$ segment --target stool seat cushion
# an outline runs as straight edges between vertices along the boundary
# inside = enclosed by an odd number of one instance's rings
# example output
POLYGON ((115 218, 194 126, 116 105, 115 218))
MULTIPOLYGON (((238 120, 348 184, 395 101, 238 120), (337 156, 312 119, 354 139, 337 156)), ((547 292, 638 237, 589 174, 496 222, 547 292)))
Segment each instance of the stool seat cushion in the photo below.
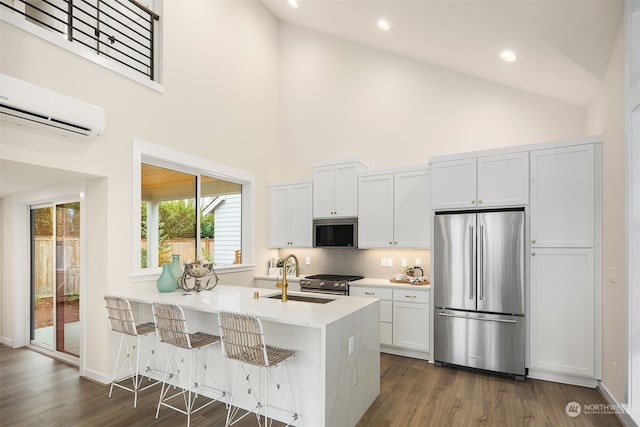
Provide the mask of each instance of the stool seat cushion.
POLYGON ((145 323, 136 325, 136 329, 138 334, 143 336, 151 334, 156 332, 155 323, 153 322, 149 322, 145 323))
POLYGON ((189 337, 192 348, 200 348, 212 344, 214 344, 220 341, 220 337, 215 335, 208 334, 200 332, 195 332, 197 333, 189 334, 189 337))

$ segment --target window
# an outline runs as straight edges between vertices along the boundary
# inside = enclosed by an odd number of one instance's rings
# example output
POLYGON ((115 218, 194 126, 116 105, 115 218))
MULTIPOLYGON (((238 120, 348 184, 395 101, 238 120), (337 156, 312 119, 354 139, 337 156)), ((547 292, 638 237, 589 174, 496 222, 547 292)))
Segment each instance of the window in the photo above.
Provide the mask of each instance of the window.
POLYGON ((249 267, 252 261, 253 253, 252 226, 253 221, 250 209, 253 191, 253 175, 200 159, 195 159, 183 153, 134 140, 134 165, 134 197, 135 223, 134 252, 137 256, 134 262, 135 270, 152 273, 176 254, 181 256, 181 262, 203 258, 210 260, 216 265, 216 269, 249 267))
POLYGON ((23 29, 107 67, 126 75, 131 74, 142 80, 153 82, 159 82, 158 52, 160 44, 161 32, 158 24, 160 17, 153 9, 153 0, 145 0, 143 4, 135 0, 0 0, 0 18, 23 29))

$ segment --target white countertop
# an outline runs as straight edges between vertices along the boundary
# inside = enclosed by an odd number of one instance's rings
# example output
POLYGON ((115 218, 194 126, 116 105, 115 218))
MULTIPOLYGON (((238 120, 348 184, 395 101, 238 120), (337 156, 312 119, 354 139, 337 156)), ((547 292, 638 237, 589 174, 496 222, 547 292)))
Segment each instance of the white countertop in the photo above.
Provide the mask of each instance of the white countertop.
POLYGON ((355 281, 349 283, 349 287, 364 286, 379 287, 383 287, 397 289, 406 289, 421 290, 419 289, 429 290, 431 285, 430 284, 418 285, 414 285, 406 283, 394 283, 387 279, 366 278, 355 281))
POLYGON ((288 295, 299 295, 333 299, 335 300, 325 304, 294 301, 290 300, 286 303, 282 303, 280 299, 262 298, 269 295, 280 294, 280 290, 276 290, 224 285, 218 285, 212 291, 190 292, 178 290, 167 293, 161 293, 156 290, 142 289, 125 291, 121 295, 134 302, 151 304, 153 302, 169 302, 177 304, 187 309, 205 312, 217 313, 221 311, 231 311, 251 314, 268 321, 299 326, 322 328, 369 305, 377 303, 377 299, 360 297, 324 295, 294 292, 289 292, 288 295), (254 299, 254 292, 258 292, 261 298, 254 299))

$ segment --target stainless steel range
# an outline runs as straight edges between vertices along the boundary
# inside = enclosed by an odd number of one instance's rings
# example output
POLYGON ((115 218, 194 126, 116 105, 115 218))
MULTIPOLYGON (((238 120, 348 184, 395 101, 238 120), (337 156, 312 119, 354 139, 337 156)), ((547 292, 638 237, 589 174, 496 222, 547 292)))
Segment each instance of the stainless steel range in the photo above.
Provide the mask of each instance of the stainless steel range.
POLYGON ((339 295, 348 295, 349 283, 350 282, 364 278, 364 276, 346 275, 322 274, 317 275, 312 275, 300 280, 300 287, 302 292, 310 292, 339 295))

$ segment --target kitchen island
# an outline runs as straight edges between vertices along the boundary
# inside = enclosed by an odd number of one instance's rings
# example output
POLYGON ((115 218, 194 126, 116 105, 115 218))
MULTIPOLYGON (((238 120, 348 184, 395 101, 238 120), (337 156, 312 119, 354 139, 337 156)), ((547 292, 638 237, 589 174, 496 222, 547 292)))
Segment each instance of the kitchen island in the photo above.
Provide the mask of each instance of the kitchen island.
MULTIPOLYGON (((285 374, 281 384, 286 397, 291 400, 300 416, 295 426, 354 426, 380 392, 379 334, 379 306, 378 299, 293 293, 289 297, 297 295, 329 298, 329 303, 315 303, 289 300, 286 304, 269 296, 280 294, 278 290, 219 285, 210 291, 160 293, 155 290, 132 290, 119 293, 131 301, 140 321, 153 321, 151 302, 170 302, 180 305, 185 312, 190 332, 200 331, 219 335, 217 312, 231 311, 255 315, 263 321, 265 337, 268 344, 297 350, 298 354, 288 363, 291 388, 285 374), (256 291, 260 298, 253 297, 256 291)), ((222 356, 220 346, 216 345, 208 356, 210 369, 214 370, 215 386, 231 392, 236 365, 222 356)), ((286 422, 290 420, 289 414, 277 409, 286 407, 276 390, 269 390, 269 402, 275 406, 269 413, 276 419, 286 422)), ((253 408, 253 402, 246 393, 240 393, 239 405, 247 409, 253 408)), ((238 389, 246 388, 242 383, 238 389)))

